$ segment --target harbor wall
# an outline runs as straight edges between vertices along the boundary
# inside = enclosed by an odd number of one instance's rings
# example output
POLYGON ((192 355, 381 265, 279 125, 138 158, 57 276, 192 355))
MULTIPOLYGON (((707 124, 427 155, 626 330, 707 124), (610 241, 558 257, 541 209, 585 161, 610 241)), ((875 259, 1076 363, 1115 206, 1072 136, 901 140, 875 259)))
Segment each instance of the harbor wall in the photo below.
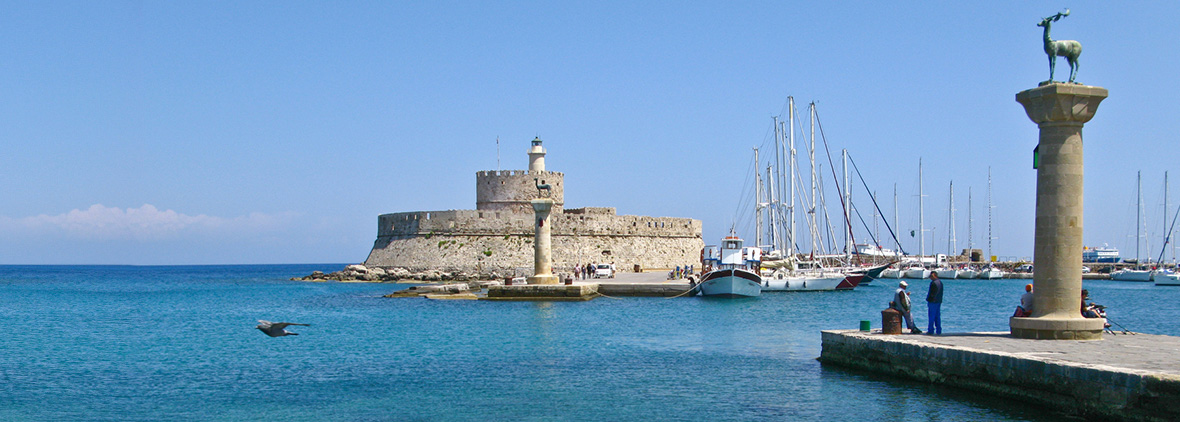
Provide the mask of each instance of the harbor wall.
MULTIPOLYGON (((1107 365, 1077 363, 1055 358, 1058 353, 1049 349, 1063 340, 1023 340, 1047 349, 1042 351, 1020 354, 943 345, 911 340, 914 336, 870 334, 853 330, 822 331, 822 351, 819 359, 823 364, 845 367, 935 384, 947 385, 1013 399, 1087 418, 1135 421, 1180 421, 1180 377, 1148 371, 1123 369, 1107 365)), ((1095 348, 1103 345, 1101 341, 1089 341, 1095 348)))
MULTIPOLYGON (((365 262, 366 266, 407 268, 410 272, 434 269, 472 272, 480 274, 524 275, 532 273, 534 228, 533 214, 493 209, 393 213, 378 216, 378 239, 365 262)), ((596 263, 614 263, 619 271, 632 271, 637 264, 644 269, 660 269, 699 264, 699 254, 704 245, 701 237, 702 221, 684 218, 615 215, 614 208, 579 208, 551 215, 551 226, 553 266, 557 272, 569 272, 575 264, 596 263)))

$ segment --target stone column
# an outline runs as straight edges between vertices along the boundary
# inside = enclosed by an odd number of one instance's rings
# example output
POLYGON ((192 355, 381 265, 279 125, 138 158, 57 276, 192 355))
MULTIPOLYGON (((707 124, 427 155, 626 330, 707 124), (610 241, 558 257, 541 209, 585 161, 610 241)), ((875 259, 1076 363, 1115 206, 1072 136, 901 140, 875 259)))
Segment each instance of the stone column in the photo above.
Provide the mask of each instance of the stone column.
POLYGON ((533 199, 531 203, 535 212, 534 267, 534 276, 527 278, 529 284, 559 284, 559 279, 552 271, 550 212, 554 204, 553 199, 533 199))
POLYGON ((1010 318, 1011 333, 1014 337, 1038 339, 1101 339, 1104 320, 1083 318, 1080 313, 1082 284, 1081 267, 1083 228, 1083 151, 1082 128, 1093 116, 1099 104, 1109 94, 1105 88, 1065 83, 1051 83, 1017 93, 1016 100, 1024 106, 1027 116, 1039 126, 1039 162, 1037 176, 1034 259, 1035 264, 1033 313, 1029 318, 1010 318))

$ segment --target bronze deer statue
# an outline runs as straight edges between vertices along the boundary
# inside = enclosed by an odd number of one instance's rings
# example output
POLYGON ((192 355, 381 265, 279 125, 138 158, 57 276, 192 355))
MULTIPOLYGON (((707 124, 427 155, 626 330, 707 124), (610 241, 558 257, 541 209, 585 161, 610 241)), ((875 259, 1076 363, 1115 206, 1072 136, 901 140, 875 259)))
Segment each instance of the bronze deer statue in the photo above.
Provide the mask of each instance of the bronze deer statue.
POLYGON ((1061 18, 1069 15, 1069 8, 1062 13, 1058 13, 1053 16, 1044 18, 1037 26, 1044 28, 1043 35, 1044 50, 1048 56, 1050 68, 1050 77, 1048 82, 1052 83, 1055 68, 1055 64, 1057 56, 1061 56, 1066 58, 1070 67, 1070 72, 1069 83, 1075 83, 1076 74, 1078 69, 1078 58, 1082 50, 1082 46, 1078 41, 1070 40, 1061 40, 1055 41, 1050 38, 1050 31, 1051 23, 1060 20, 1061 18))
POLYGON ((534 178, 535 183, 538 190, 538 197, 550 197, 552 192, 551 186, 543 181, 539 181, 539 178, 534 178), (546 192, 550 194, 542 196, 542 192, 546 192))

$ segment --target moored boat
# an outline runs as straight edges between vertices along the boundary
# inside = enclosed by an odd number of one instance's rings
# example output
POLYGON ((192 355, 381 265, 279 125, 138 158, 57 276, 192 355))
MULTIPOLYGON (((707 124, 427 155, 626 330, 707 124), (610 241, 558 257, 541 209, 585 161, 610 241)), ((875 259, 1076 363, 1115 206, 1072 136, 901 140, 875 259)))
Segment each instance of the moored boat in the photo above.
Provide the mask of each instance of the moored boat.
POLYGON ((990 263, 987 267, 981 270, 977 278, 982 279, 998 279, 1003 278, 1004 272, 990 263))
POLYGON ((959 270, 955 269, 951 267, 940 267, 933 271, 942 279, 954 279, 958 278, 959 274, 959 270))
POLYGON ((721 246, 706 246, 702 253, 702 267, 709 269, 702 275, 698 288, 702 296, 709 297, 738 298, 759 296, 762 290, 761 286, 762 278, 756 272, 761 262, 761 249, 754 247, 742 247, 743 240, 731 234, 722 240, 721 246))
POLYGON ((979 275, 979 271, 970 265, 966 265, 958 271, 957 278, 960 279, 974 279, 979 275))
POLYGON ((1112 272, 1110 276, 1111 280, 1121 281, 1144 282, 1149 282, 1153 281, 1153 270, 1123 269, 1112 272))
POLYGON ((914 264, 906 269, 904 272, 904 277, 910 279, 924 279, 929 277, 930 271, 923 266, 918 264, 914 264))
POLYGON ((1155 285, 1160 286, 1180 286, 1180 273, 1172 270, 1159 270, 1151 277, 1155 285))

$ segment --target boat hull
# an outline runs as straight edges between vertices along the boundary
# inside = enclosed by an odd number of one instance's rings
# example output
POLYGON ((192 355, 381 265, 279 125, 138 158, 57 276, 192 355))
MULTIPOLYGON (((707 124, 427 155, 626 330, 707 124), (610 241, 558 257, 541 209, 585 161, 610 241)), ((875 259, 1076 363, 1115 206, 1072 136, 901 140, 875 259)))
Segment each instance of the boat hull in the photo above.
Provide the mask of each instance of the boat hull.
POLYGON ((980 272, 977 278, 982 279, 999 279, 1003 278, 1003 271, 996 269, 985 269, 980 272))
POLYGON ((944 270, 940 269, 940 270, 935 271, 939 278, 944 279, 954 279, 958 278, 959 274, 959 270, 950 269, 948 270, 944 270))
POLYGON ((774 277, 764 278, 762 282, 762 290, 767 292, 784 291, 827 291, 836 290, 846 278, 845 274, 835 273, 821 273, 812 275, 811 274, 797 275, 788 274, 780 277, 777 273, 774 277))
POLYGON ((1180 286, 1180 273, 1172 272, 1157 272, 1152 278, 1156 286, 1180 286))
POLYGON ((705 297, 736 298, 755 297, 759 296, 762 290, 761 285, 761 277, 754 273, 743 269, 724 269, 709 272, 703 275, 699 287, 701 295, 705 297))
POLYGON ((924 279, 929 277, 930 270, 922 269, 911 268, 906 270, 904 274, 905 278, 912 279, 924 279))
POLYGON ((1152 281, 1152 271, 1144 270, 1121 270, 1111 273, 1111 279, 1118 281, 1148 282, 1152 281))

